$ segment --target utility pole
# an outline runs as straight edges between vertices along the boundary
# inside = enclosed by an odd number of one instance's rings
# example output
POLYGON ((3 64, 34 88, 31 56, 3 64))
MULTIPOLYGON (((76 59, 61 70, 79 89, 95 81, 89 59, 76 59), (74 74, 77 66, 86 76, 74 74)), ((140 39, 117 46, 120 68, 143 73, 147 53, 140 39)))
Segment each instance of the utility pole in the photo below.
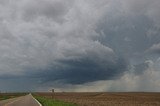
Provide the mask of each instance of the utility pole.
POLYGON ((50 90, 52 91, 52 100, 54 97, 54 89, 50 90))

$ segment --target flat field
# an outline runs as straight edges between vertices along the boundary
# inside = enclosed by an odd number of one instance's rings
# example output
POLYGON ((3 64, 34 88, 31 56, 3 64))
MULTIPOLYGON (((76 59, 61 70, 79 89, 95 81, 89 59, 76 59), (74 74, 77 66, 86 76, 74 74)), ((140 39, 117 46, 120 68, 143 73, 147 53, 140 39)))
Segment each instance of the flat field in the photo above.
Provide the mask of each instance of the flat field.
POLYGON ((53 93, 55 94, 45 92, 41 93, 34 93, 37 95, 45 97, 50 98, 61 100, 68 102, 70 102, 78 104, 78 106, 160 106, 160 93, 156 93, 134 92, 101 92, 97 92, 91 93, 87 92, 79 93, 65 92, 53 93))

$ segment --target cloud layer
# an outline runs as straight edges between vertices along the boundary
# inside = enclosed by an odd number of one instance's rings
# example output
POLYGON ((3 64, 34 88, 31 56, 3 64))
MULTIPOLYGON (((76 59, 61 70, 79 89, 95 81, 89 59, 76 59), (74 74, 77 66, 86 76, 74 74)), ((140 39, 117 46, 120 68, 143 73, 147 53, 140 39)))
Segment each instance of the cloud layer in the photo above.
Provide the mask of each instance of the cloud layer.
MULTIPOLYGON (((134 0, 124 0, 120 1, 104 0, 99 1, 93 0, 39 0, 35 1, 31 0, 1 0, 0 3, 0 76, 0 84, 4 86, 1 89, 11 88, 20 77, 21 81, 26 82, 26 86, 31 85, 30 89, 22 88, 21 91, 26 90, 47 89, 54 86, 61 90, 61 85, 65 85, 71 88, 84 90, 88 84, 95 86, 100 84, 104 87, 98 88, 101 91, 111 90, 111 88, 117 90, 126 90, 120 85, 122 85, 130 90, 143 90, 144 88, 140 84, 144 76, 147 77, 146 83, 149 83, 148 87, 152 86, 152 81, 148 80, 155 76, 158 84, 159 80, 156 76, 159 72, 159 63, 157 58, 159 58, 160 38, 159 34, 160 30, 159 0, 140 0, 142 1, 134 0), (149 60, 154 64, 152 68, 145 62, 149 60), (131 89, 129 83, 125 82, 135 83, 133 89, 131 89), (150 71, 157 74, 149 75, 150 71), (108 88, 104 86, 110 84, 110 88, 108 88), (46 87, 39 86, 41 85, 46 87)), ((15 86, 13 90, 20 90, 16 86, 15 86)), ((156 86, 155 89, 147 89, 150 90, 159 90, 156 86)), ((19 84, 23 86, 23 83, 19 84)))

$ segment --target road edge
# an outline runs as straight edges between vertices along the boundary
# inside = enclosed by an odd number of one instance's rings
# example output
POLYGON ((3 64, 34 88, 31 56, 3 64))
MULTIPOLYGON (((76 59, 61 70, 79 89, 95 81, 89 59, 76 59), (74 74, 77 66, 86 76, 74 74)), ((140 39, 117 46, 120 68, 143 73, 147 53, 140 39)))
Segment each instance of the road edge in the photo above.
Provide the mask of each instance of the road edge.
POLYGON ((42 106, 42 104, 35 98, 34 98, 32 94, 30 94, 35 101, 40 105, 38 106, 42 106))

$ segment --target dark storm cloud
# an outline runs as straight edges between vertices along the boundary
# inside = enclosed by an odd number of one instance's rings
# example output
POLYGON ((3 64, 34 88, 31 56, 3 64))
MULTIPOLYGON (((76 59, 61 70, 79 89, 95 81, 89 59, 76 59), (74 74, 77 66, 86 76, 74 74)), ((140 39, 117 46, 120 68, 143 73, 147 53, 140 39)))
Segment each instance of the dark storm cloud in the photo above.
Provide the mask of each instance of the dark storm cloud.
MULTIPOLYGON (((100 80, 107 80, 116 79, 120 76, 124 74, 122 73, 125 72, 127 68, 127 63, 122 59, 118 59, 118 58, 114 61, 113 62, 109 61, 106 61, 105 59, 101 60, 96 58, 98 57, 92 57, 90 58, 86 57, 81 58, 83 59, 75 60, 59 60, 58 62, 63 65, 65 65, 64 68, 60 68, 56 70, 54 67, 47 71, 44 78, 45 83, 46 81, 50 81, 59 80, 64 83, 81 84, 83 83, 95 81, 100 80), (97 60, 94 60, 95 59, 97 60)), ((40 76, 44 76, 44 74, 42 73, 43 75, 40 76)), ((106 58, 108 57, 103 57, 106 58)), ((92 55, 91 53, 90 55, 92 55)))
POLYGON ((106 80, 116 79, 120 77, 127 69, 128 64, 124 58, 117 57, 117 56, 111 49, 101 45, 101 44, 97 42, 95 43, 94 41, 93 47, 85 49, 84 53, 78 54, 80 55, 75 54, 69 50, 64 52, 66 58, 58 59, 54 61, 55 63, 50 64, 47 68, 43 69, 32 69, 34 68, 28 69, 25 70, 31 70, 28 72, 26 71, 25 74, 32 78, 37 78, 41 79, 41 82, 44 83, 52 81, 59 81, 62 83, 80 84, 93 81, 102 80, 106 80))
POLYGON ((138 75, 140 74, 144 74, 142 73, 147 70, 149 68, 149 64, 147 63, 142 63, 140 64, 134 65, 134 71, 135 69, 134 73, 138 75))
MULTIPOLYGON (((101 33, 102 37, 99 38, 102 43, 114 49, 115 51, 128 57, 131 57, 135 55, 135 53, 143 54, 145 50, 149 48, 155 43, 160 42, 160 36, 156 34, 157 35, 149 35, 149 30, 155 29, 154 28, 154 26, 155 24, 152 19, 143 14, 132 16, 123 12, 116 10, 114 13, 109 16, 106 15, 102 20, 102 21, 99 25, 98 29, 96 31, 99 33, 101 33), (115 15, 116 14, 116 17, 115 15), (115 18, 112 18, 113 17, 115 18), (152 37, 153 36, 155 37, 152 37)), ((155 30, 158 31, 160 30, 155 30)))
MULTIPOLYGON (((119 81, 125 82, 127 78, 131 82, 128 77, 132 76, 139 77, 150 76, 145 74, 146 70, 155 69, 144 62, 149 61, 156 65, 151 66, 158 66, 159 62, 155 62, 159 56, 159 47, 160 38, 159 34, 160 30, 159 0, 121 0, 123 1, 115 0, 103 0, 99 1, 95 0, 36 0, 38 1, 30 0, 1 0, 0 3, 0 74, 0 85, 5 79, 14 78, 16 83, 16 77, 28 82, 33 81, 32 85, 37 85, 35 88, 41 83, 48 87, 47 83, 52 83, 59 81, 64 84, 84 84, 101 80, 111 80, 115 81, 118 79, 122 79, 119 81), (128 68, 133 66, 133 73, 128 75, 128 72, 132 72, 130 68, 128 68), (152 58, 156 55, 156 58, 152 58)), ((11 83, 11 80, 7 81, 11 83)))
POLYGON ((147 53, 151 54, 155 55, 153 54, 158 54, 159 56, 160 52, 160 44, 153 44, 150 48, 146 50, 147 53))

